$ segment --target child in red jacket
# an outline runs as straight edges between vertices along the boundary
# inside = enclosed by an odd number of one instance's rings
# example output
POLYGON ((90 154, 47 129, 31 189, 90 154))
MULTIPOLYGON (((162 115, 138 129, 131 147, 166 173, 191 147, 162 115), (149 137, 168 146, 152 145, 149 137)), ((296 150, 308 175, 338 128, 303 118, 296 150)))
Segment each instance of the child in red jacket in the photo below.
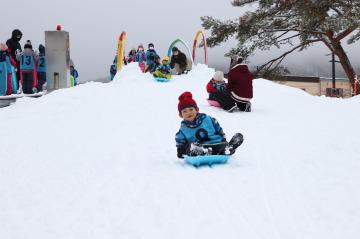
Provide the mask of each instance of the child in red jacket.
POLYGON ((218 97, 217 96, 222 93, 226 91, 226 87, 227 87, 226 83, 224 80, 224 75, 222 71, 216 71, 213 77, 208 83, 206 88, 208 93, 209 93, 209 100, 215 101, 219 101, 218 97))

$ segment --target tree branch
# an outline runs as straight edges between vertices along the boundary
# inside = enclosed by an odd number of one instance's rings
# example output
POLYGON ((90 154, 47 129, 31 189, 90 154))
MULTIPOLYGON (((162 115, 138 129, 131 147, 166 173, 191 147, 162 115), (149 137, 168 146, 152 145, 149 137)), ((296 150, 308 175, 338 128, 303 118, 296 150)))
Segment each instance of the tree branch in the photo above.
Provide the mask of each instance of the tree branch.
POLYGON ((335 37, 335 41, 339 42, 340 41, 347 36, 352 33, 355 29, 351 28, 349 28, 347 29, 341 33, 340 33, 335 37))
POLYGON ((283 31, 291 32, 289 31, 301 32, 313 34, 318 34, 325 35, 326 33, 327 32, 315 31, 311 31, 303 29, 291 28, 287 29, 277 29, 265 30, 259 33, 260 34, 266 33, 269 32, 285 32, 283 31))
POLYGON ((298 49, 310 44, 321 41, 320 39, 315 39, 317 40, 310 40, 298 45, 290 50, 284 53, 278 57, 271 60, 261 66, 257 69, 257 73, 261 71, 262 69, 267 68, 269 69, 270 68, 276 63, 274 67, 274 68, 280 65, 283 60, 284 60, 286 56, 298 49))
POLYGON ((301 34, 296 34, 294 35, 283 39, 276 41, 279 43, 280 43, 291 40, 293 38, 295 38, 299 36, 301 34))

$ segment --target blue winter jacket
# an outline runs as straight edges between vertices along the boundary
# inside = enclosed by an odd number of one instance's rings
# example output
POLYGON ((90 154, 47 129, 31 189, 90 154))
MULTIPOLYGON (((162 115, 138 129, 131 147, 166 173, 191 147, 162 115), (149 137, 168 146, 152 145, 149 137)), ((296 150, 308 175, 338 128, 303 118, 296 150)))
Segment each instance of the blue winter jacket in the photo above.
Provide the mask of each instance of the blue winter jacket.
POLYGON ((180 129, 175 137, 176 143, 176 147, 179 148, 185 147, 189 143, 197 142, 203 144, 212 144, 221 142, 225 140, 225 135, 221 127, 216 119, 202 113, 198 113, 194 121, 192 122, 182 120, 180 129))
POLYGON ((146 54, 145 55, 146 61, 146 65, 150 65, 151 63, 155 62, 155 58, 157 55, 156 51, 154 50, 147 50, 146 54))
POLYGON ((117 64, 115 63, 111 65, 110 68, 110 77, 112 81, 117 72, 117 64))
POLYGON ((73 67, 71 65, 70 70, 70 74, 74 77, 75 81, 77 79, 79 75, 77 70, 73 67))
POLYGON ((7 72, 10 73, 12 72, 12 68, 11 70, 12 65, 11 62, 10 57, 6 51, 0 51, 0 62, 4 63, 4 67, 6 67, 7 72))
POLYGON ((16 58, 19 62, 20 60, 20 69, 23 70, 27 71, 34 70, 35 68, 35 64, 37 60, 38 56, 34 51, 28 48, 27 47, 24 51, 17 55, 16 54, 16 58))
POLYGON ((161 64, 163 65, 159 65, 156 70, 160 71, 162 73, 166 74, 170 74, 170 72, 171 68, 170 68, 169 64, 161 64))
POLYGON ((46 59, 45 54, 41 53, 40 52, 39 57, 37 61, 37 72, 44 72, 45 74, 46 70, 46 59))
POLYGON ((138 62, 142 63, 142 62, 146 61, 146 59, 145 52, 137 52, 136 55, 135 61, 138 62))

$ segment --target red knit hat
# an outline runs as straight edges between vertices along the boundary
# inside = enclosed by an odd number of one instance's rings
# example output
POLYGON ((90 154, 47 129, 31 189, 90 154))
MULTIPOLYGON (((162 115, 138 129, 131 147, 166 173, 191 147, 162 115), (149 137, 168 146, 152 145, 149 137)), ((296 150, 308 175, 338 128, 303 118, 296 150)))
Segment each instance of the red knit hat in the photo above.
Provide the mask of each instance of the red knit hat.
POLYGON ((192 96, 191 92, 185 92, 181 94, 178 99, 179 99, 178 108, 179 113, 181 113, 181 110, 185 108, 192 107, 198 108, 197 105, 196 101, 192 98, 192 96))

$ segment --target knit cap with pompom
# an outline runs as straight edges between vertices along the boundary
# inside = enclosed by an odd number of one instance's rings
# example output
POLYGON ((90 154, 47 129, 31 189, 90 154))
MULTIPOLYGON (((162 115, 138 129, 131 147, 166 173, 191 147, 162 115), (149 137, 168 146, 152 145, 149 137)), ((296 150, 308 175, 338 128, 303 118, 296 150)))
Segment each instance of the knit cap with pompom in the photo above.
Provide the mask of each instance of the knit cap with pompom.
POLYGON ((181 110, 185 109, 183 108, 193 107, 198 108, 197 105, 196 101, 192 98, 192 93, 190 92, 185 92, 181 94, 178 99, 179 99, 178 108, 179 113, 181 113, 181 110))

